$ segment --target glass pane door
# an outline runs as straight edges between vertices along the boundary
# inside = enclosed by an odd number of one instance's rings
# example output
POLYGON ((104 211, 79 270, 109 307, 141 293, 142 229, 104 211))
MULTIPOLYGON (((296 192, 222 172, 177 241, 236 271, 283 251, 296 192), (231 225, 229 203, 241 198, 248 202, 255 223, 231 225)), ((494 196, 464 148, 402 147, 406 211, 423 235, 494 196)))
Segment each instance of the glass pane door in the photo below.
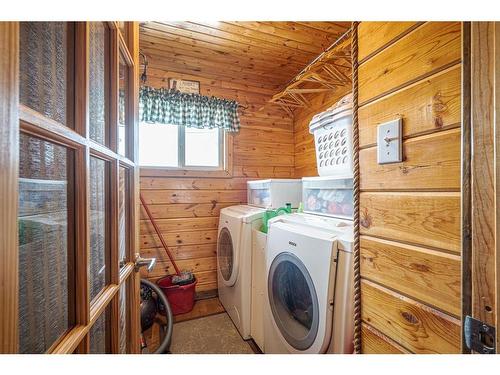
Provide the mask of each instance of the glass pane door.
POLYGON ((137 77, 138 50, 128 51, 124 39, 138 38, 138 24, 126 22, 120 28, 117 22, 23 22, 15 25, 19 30, 13 39, 19 38, 6 53, 14 61, 19 58, 19 75, 14 80, 20 91, 13 90, 15 97, 12 106, 19 112, 19 122, 15 121, 19 142, 16 146, 19 174, 17 188, 9 192, 9 197, 18 202, 17 217, 18 241, 12 241, 12 253, 18 267, 15 277, 11 277, 12 290, 18 302, 18 316, 6 318, 17 331, 12 348, 22 353, 139 353, 138 280, 139 274, 135 271, 133 245, 136 235, 134 215, 137 167, 134 162, 135 114, 129 109, 137 107, 138 94, 136 85, 128 84, 131 76, 137 77), (126 31, 126 36, 121 35, 121 29, 126 31))

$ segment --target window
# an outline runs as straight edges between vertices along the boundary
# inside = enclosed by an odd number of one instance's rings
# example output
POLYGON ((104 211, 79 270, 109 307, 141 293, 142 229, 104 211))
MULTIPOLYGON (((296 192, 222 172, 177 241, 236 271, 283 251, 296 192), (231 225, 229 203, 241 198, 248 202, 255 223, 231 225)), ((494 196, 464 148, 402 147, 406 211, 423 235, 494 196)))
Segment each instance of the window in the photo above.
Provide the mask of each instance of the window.
POLYGON ((224 130, 219 128, 209 129, 200 129, 174 125, 142 123, 140 125, 140 133, 139 162, 141 166, 150 167, 160 167, 186 169, 198 169, 219 170, 224 168, 224 141, 225 137, 224 130))

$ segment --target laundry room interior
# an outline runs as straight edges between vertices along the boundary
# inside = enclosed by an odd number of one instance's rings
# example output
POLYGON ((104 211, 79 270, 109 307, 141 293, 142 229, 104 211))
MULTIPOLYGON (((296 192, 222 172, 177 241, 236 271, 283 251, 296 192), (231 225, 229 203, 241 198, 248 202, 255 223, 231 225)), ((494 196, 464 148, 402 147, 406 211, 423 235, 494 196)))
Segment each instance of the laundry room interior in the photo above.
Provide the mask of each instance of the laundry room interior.
POLYGON ((499 353, 500 295, 497 208, 498 107, 496 79, 500 60, 497 22, 433 21, 345 21, 158 21, 0 22, 0 130, 1 192, 0 199, 0 232, 3 249, 0 259, 0 353, 36 354, 446 354, 499 353))

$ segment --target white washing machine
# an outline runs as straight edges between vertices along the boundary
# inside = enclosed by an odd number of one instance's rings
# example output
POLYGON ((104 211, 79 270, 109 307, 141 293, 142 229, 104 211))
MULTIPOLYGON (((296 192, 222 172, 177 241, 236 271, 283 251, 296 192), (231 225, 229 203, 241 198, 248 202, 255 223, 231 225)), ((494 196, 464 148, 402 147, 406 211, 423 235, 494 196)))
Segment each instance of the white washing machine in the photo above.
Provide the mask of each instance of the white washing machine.
POLYGON ((265 353, 353 353, 353 269, 352 264, 353 222, 349 220, 306 214, 290 214, 271 219, 266 252, 267 296, 265 310, 265 353))
POLYGON ((217 275, 219 299, 238 330, 243 339, 250 339, 250 334, 252 258, 252 228, 258 229, 262 224, 264 209, 245 205, 239 205, 223 208, 220 213, 217 250, 217 275))

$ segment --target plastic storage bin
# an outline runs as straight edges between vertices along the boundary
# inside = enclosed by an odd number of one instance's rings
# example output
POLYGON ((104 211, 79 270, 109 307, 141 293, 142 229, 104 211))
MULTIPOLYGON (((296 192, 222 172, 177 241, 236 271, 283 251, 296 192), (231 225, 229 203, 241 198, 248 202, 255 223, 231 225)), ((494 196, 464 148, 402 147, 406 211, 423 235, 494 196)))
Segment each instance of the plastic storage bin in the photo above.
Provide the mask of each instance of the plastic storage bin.
POLYGON ((350 96, 346 96, 335 106, 322 113, 315 115, 311 121, 309 128, 310 133, 314 135, 316 154, 317 167, 319 176, 353 176, 353 167, 352 156, 353 152, 352 139, 352 100, 350 96))
POLYGON ((346 178, 342 179, 327 177, 302 178, 303 190, 303 198, 304 212, 352 220, 353 218, 353 178, 346 178))
POLYGON ((269 179, 265 180, 247 181, 247 201, 249 205, 255 206, 267 209, 276 209, 285 206, 287 202, 291 204, 294 209, 298 208, 301 198, 301 186, 302 184, 300 179, 269 179))

